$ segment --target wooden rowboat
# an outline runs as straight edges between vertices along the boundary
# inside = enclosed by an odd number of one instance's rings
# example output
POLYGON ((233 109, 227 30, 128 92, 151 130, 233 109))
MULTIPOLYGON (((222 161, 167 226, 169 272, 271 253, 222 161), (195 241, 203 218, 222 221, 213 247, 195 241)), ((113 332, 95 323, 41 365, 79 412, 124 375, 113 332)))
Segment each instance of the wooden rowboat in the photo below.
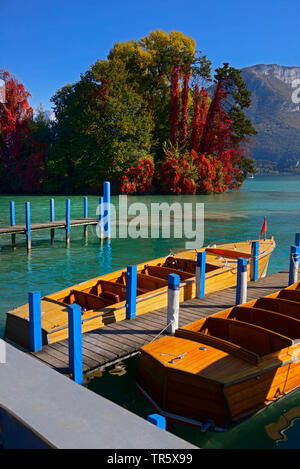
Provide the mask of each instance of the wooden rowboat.
POLYGON ((169 419, 193 425, 201 425, 207 419, 222 428, 236 423, 300 386, 300 281, 287 288, 270 295, 220 312, 177 329, 174 336, 165 336, 149 344, 142 347, 137 374, 137 385, 144 396, 155 408, 169 419))
MULTIPOLYGON (((50 344, 68 338, 68 320, 67 305, 76 303, 82 306, 82 333, 96 329, 112 322, 120 321, 126 319, 126 270, 124 269, 95 278, 43 297, 41 303, 42 340, 43 344, 50 344)), ((195 297, 195 283, 196 251, 192 250, 142 263, 137 266, 137 296, 136 315, 142 314, 167 306, 167 286, 169 273, 176 273, 181 277, 180 290, 180 302, 195 297)), ((246 242, 230 243, 201 249, 207 252, 205 293, 208 293, 236 285, 236 263, 238 257, 246 257, 250 263, 251 251, 251 240, 246 242)), ((29 306, 27 304, 7 312, 5 337, 10 340, 26 348, 29 348, 29 306)), ((260 242, 258 273, 259 277, 266 275, 270 255, 275 247, 275 240, 271 238, 260 242)), ((247 274, 250 280, 250 268, 247 274)))

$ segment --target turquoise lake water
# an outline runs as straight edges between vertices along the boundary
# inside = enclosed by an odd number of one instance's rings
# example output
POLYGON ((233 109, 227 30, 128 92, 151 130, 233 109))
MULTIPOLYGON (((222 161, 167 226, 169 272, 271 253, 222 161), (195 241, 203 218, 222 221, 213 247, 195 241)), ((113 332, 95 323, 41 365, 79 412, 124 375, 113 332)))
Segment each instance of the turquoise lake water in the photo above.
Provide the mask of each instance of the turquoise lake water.
MULTIPOLYGON (((65 249, 65 235, 63 230, 56 230, 55 246, 50 245, 50 229, 32 233, 32 252, 27 255, 24 235, 17 235, 17 250, 12 252, 10 236, 0 236, 0 276, 1 286, 0 309, 0 336, 4 335, 5 313, 9 310, 27 302, 28 291, 39 290, 43 296, 71 285, 111 271, 168 254, 170 249, 179 250, 184 248, 185 239, 112 239, 110 243, 105 243, 101 246, 94 227, 89 227, 89 238, 86 244, 83 238, 83 227, 73 227, 71 231, 71 249, 65 249)), ((258 238, 265 216, 267 217, 268 235, 274 235, 277 245, 276 249, 271 257, 268 273, 276 272, 288 268, 290 246, 294 241, 295 232, 300 232, 300 176, 261 176, 246 181, 241 191, 215 195, 166 197, 156 196, 129 197, 128 202, 143 202, 149 207, 151 202, 203 202, 206 219, 204 226, 204 245, 209 244, 258 238)), ((199 446, 209 448, 230 448, 234 447, 261 448, 272 448, 281 447, 300 448, 300 424, 296 417, 288 424, 288 418, 296 413, 300 395, 298 391, 226 433, 202 433, 197 430, 177 425, 170 430, 199 446), (287 430, 284 430, 277 442, 268 435, 275 434, 269 426, 281 417, 286 420, 287 430)), ((134 377, 137 357, 125 362, 125 374, 118 376, 107 372, 100 378, 93 378, 89 387, 145 417, 151 410, 135 390, 134 377)), ((51 196, 1 196, 0 201, 0 228, 9 225, 9 201, 14 199, 16 208, 16 224, 23 224, 25 219, 24 206, 25 201, 31 202, 31 218, 33 223, 49 220, 49 200, 51 196)), ((83 196, 71 196, 71 218, 83 218, 83 196)), ((65 196, 55 196, 55 220, 65 219, 65 196)), ((89 198, 89 216, 95 217, 99 197, 89 198)), ((117 197, 112 197, 112 202, 117 204, 117 197)))

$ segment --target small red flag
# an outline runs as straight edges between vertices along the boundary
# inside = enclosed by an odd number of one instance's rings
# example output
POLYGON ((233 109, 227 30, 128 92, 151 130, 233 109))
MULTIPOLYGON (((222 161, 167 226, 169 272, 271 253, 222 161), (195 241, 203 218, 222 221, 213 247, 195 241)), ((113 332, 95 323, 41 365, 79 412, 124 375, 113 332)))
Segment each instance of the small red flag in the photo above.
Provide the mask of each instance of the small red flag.
POLYGON ((259 237, 259 239, 264 232, 264 239, 266 238, 267 226, 266 216, 265 218, 264 216, 264 221, 259 237))

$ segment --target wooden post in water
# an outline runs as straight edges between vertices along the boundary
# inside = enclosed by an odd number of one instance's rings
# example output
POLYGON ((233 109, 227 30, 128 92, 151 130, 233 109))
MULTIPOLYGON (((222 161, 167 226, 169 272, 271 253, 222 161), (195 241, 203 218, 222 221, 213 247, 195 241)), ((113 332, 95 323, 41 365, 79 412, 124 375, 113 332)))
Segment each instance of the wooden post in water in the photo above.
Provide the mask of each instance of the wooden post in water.
POLYGON ((290 249, 290 255, 289 276, 289 286, 297 282, 298 280, 299 257, 300 255, 300 246, 292 245, 290 249))
POLYGON ((165 417, 164 417, 159 414, 155 414, 157 413, 148 415, 147 420, 148 421, 151 423, 164 430, 166 430, 166 421, 165 417))
POLYGON ((205 293, 205 282, 206 260, 206 253, 207 252, 203 251, 197 253, 196 274, 196 298, 200 298, 204 297, 205 293))
MULTIPOLYGON (((84 218, 88 218, 88 198, 86 197, 84 197, 84 218)), ((88 225, 84 225, 84 239, 87 240, 88 238, 88 225)))
POLYGON ((42 339, 41 316, 41 297, 40 292, 37 291, 28 293, 29 311, 29 327, 30 351, 37 351, 42 349, 42 339))
POLYGON ((31 219, 30 208, 30 202, 26 202, 25 205, 25 209, 26 227, 26 235, 27 251, 30 252, 31 250, 31 224, 30 217, 31 219))
MULTIPOLYGON (((52 197, 50 200, 50 220, 51 222, 55 221, 54 201, 54 200, 52 197)), ((51 228, 51 243, 53 246, 54 242, 55 234, 55 229, 53 228, 51 228)))
POLYGON ((259 241, 254 241, 252 242, 251 251, 251 261, 250 272, 251 280, 253 281, 257 281, 258 279, 258 270, 259 250, 259 241))
POLYGON ((238 257, 237 268, 237 277, 236 298, 236 305, 242 304, 246 302, 247 300, 247 259, 240 257, 239 259, 238 257))
POLYGON ((300 246, 300 233, 296 233, 295 236, 295 244, 296 246, 300 246))
POLYGON ((169 334, 174 335, 176 330, 179 325, 179 304, 180 282, 180 276, 173 273, 168 275, 168 294, 167 317, 167 329, 166 329, 169 334))
POLYGON ((68 312, 68 331, 69 353, 69 368, 73 375, 73 378, 76 383, 81 384, 83 383, 82 353, 82 336, 81 313, 81 307, 76 304, 72 304, 67 306, 68 312))
POLYGON ((70 199, 67 199, 66 202, 66 245, 68 249, 70 245, 70 199))
POLYGON ((106 181, 104 182, 103 191, 104 211, 104 227, 103 225, 104 233, 104 238, 109 239, 110 239, 111 235, 110 226, 110 182, 106 181))
POLYGON ((132 265, 127 267, 126 278, 126 319, 131 319, 135 318, 136 314, 136 306, 137 284, 137 267, 136 265, 132 265))
MULTIPOLYGON (((11 201, 10 204, 10 224, 11 226, 15 226, 15 205, 14 201, 11 201)), ((12 244, 12 249, 15 250, 16 248, 16 234, 12 234, 11 236, 12 244)))

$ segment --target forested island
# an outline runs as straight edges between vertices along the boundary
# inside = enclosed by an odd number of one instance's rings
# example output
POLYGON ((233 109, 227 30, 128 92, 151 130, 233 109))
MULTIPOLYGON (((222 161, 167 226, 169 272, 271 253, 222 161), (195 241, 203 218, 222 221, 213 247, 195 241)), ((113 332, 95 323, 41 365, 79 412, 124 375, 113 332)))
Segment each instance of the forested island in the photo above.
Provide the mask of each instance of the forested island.
POLYGON ((157 29, 144 38, 114 44, 106 59, 100 59, 84 72, 76 83, 65 85, 51 98, 55 119, 47 120, 41 107, 35 114, 29 104, 30 93, 9 71, 1 70, 0 77, 5 83, 5 101, 0 104, 0 193, 98 193, 104 180, 111 181, 113 193, 138 194, 152 193, 165 194, 187 194, 217 192, 240 188, 248 173, 255 173, 253 161, 245 155, 244 146, 257 132, 244 112, 251 104, 250 93, 240 71, 226 63, 212 72, 212 62, 201 52, 197 50, 195 40, 178 31, 166 32, 157 29))

